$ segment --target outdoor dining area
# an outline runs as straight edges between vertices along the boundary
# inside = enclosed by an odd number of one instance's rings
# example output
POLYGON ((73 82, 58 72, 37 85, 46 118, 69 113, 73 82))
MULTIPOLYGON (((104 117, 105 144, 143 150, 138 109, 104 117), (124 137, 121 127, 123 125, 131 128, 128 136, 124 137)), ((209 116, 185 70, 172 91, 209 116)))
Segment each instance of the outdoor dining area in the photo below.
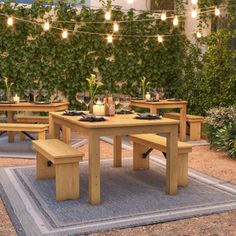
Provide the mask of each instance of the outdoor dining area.
POLYGON ((138 0, 84 0, 74 1, 16 0, 16 2, 6 1, 0 3, 0 235, 18 236, 42 236, 87 235, 95 236, 126 235, 189 235, 193 236, 218 235, 235 235, 236 201, 236 80, 235 52, 236 48, 235 34, 236 4, 232 1, 219 1, 193 0, 186 1, 138 0))

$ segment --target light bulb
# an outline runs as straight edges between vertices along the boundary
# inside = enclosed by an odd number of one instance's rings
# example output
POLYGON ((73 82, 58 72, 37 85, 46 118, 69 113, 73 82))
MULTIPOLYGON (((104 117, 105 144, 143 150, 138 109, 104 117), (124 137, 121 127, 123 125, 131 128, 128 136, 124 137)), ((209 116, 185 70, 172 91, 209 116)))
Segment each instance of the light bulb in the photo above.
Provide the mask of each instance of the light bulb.
POLYGON ((108 10, 105 14, 105 18, 106 20, 110 20, 111 18, 111 12, 109 11, 108 10))
POLYGON ((215 16, 219 16, 221 13, 220 14, 220 9, 217 7, 215 7, 215 16))
POLYGON ((196 5, 198 2, 198 0, 192 0, 192 2, 191 0, 192 4, 196 5))
POLYGON ((50 29, 50 25, 49 22, 45 22, 43 26, 44 31, 48 31, 50 29))
POLYGON ((197 38, 201 38, 202 36, 201 32, 197 32, 196 35, 197 38))
POLYGON ((113 30, 114 32, 118 32, 119 30, 119 25, 115 22, 113 25, 113 30))
POLYGON ((134 2, 134 0, 127 0, 128 5, 129 4, 133 4, 134 2))
POLYGON ((162 11, 161 16, 161 20, 164 21, 165 21, 167 17, 166 16, 166 12, 164 11, 162 11))
POLYGON ((62 38, 65 39, 68 37, 68 32, 65 28, 62 33, 62 38))
POLYGON ((8 17, 7 22, 8 26, 13 26, 13 17, 8 17))
POLYGON ((192 18, 196 18, 197 17, 197 13, 196 9, 193 9, 191 13, 192 18))
POLYGON ((107 37, 107 41, 108 43, 112 43, 113 41, 113 36, 112 35, 108 35, 107 37))
POLYGON ((159 34, 157 39, 159 43, 163 43, 163 37, 160 35, 159 34))
POLYGON ((179 21, 177 16, 175 16, 173 20, 173 25, 176 26, 178 25, 179 21))

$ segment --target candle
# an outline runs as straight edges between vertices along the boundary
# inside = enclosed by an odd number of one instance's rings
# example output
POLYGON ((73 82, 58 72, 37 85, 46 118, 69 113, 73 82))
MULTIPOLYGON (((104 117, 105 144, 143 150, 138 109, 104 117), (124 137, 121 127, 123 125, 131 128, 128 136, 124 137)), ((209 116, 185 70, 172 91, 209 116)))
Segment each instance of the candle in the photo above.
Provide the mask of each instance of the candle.
POLYGON ((145 95, 146 100, 150 100, 151 98, 151 96, 149 92, 147 92, 146 97, 145 95))
POLYGON ((13 101, 16 103, 19 103, 20 99, 18 95, 17 94, 13 97, 13 101))
POLYGON ((104 115, 105 113, 105 106, 103 105, 93 105, 93 111, 94 115, 104 115))

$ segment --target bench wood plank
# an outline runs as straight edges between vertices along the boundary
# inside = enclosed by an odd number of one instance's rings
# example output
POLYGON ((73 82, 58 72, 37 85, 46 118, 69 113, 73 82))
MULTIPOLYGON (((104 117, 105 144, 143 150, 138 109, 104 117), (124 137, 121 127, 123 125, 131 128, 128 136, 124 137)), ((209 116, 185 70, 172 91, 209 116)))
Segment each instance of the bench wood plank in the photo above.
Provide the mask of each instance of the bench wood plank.
POLYGON ((16 122, 21 123, 44 123, 48 124, 49 122, 49 117, 47 116, 26 116, 18 115, 16 118, 16 122))

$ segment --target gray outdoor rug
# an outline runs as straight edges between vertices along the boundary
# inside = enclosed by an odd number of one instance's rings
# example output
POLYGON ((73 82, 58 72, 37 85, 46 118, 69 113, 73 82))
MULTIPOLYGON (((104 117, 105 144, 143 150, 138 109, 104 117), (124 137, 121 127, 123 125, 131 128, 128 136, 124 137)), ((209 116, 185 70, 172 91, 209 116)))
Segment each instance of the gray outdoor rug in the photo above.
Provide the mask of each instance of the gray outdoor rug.
POLYGON ((1 196, 11 219, 17 231, 18 235, 27 235, 31 236, 44 235, 77 235, 120 228, 137 226, 176 220, 195 216, 212 214, 234 209, 236 209, 236 185, 213 178, 193 170, 190 170, 190 182, 187 188, 179 188, 177 196, 170 196, 165 194, 165 165, 162 159, 152 157, 150 170, 136 172, 132 171, 132 160, 128 158, 124 159, 124 168, 113 168, 111 159, 101 161, 101 169, 102 203, 98 206, 92 206, 88 204, 87 181, 87 161, 81 162, 81 199, 77 201, 73 201, 55 202, 55 184, 54 180, 43 180, 39 181, 35 179, 35 166, 14 167, 2 168, 0 170, 1 196))

